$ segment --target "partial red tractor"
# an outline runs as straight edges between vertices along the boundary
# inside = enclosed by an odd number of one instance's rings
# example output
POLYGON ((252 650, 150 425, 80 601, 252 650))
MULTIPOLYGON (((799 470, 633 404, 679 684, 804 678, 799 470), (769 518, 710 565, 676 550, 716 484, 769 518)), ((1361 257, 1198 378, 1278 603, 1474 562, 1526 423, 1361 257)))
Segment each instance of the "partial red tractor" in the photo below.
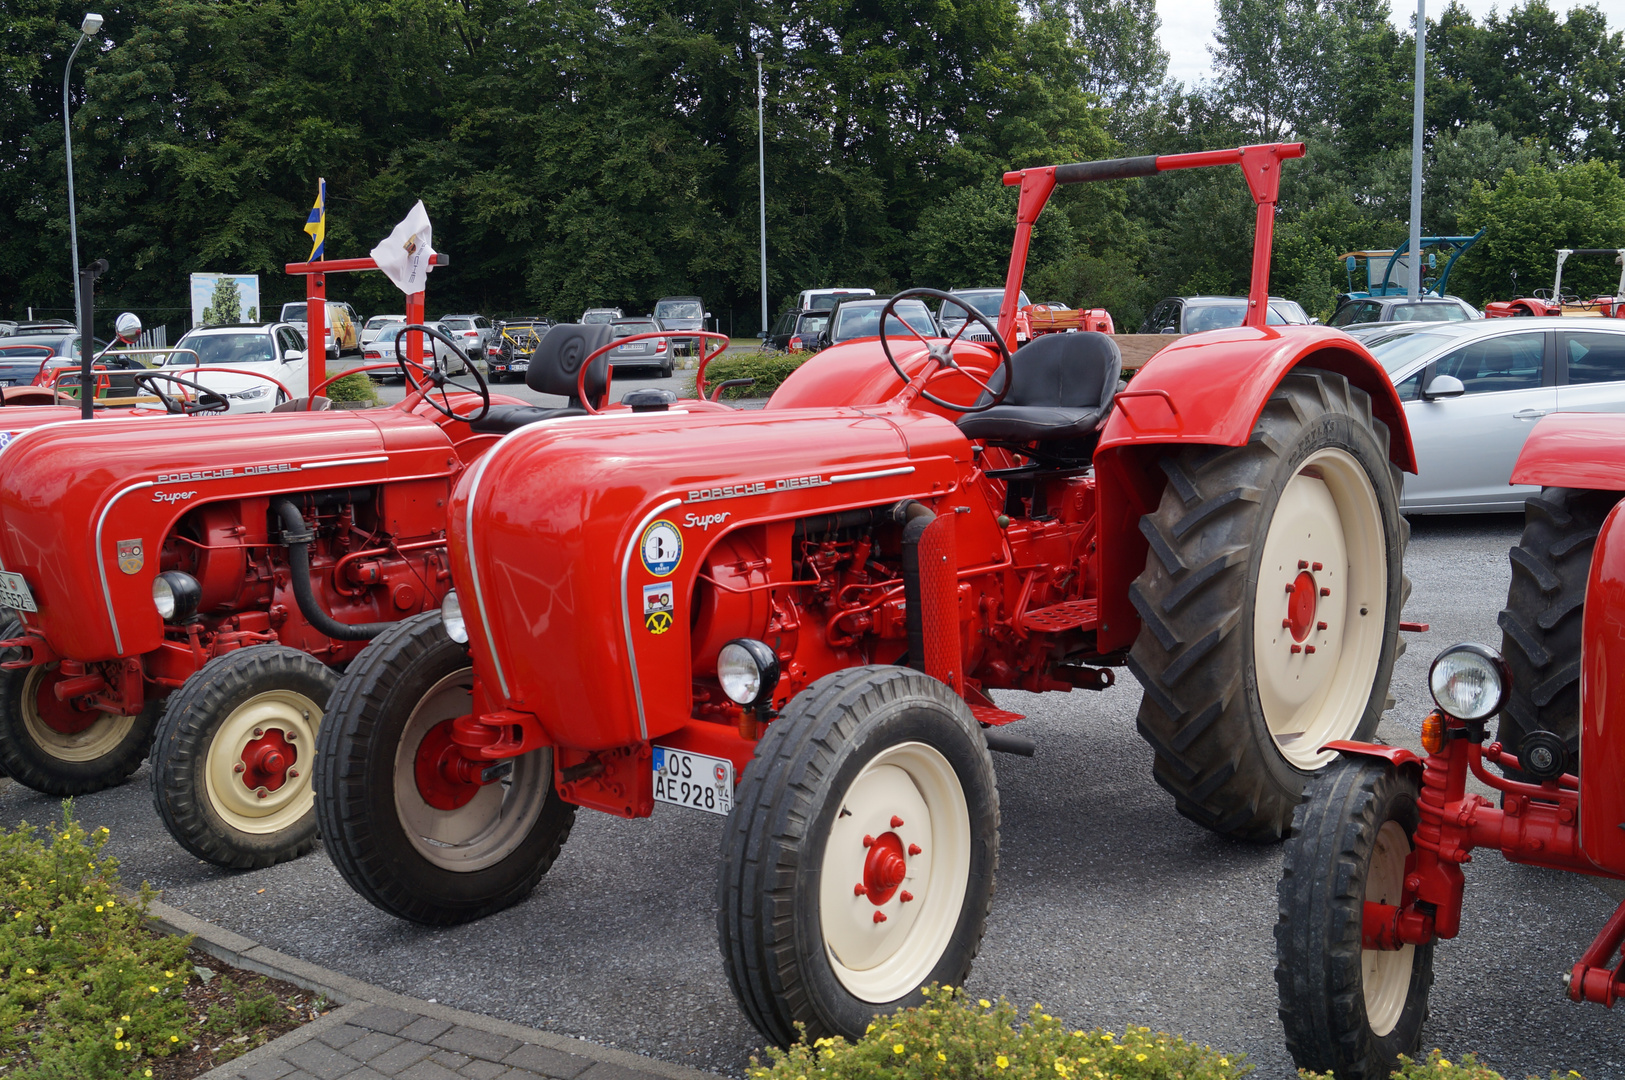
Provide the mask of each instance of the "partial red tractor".
MULTIPOLYGON (((1511 553, 1512 581, 1501 618, 1501 651, 1473 642, 1445 649, 1433 661, 1428 677, 1436 709, 1422 721, 1423 757, 1401 748, 1343 740, 1326 744, 1340 759, 1312 780, 1284 853, 1276 935, 1280 1014, 1289 1048, 1299 1067, 1334 1074, 1341 1080, 1383 1080, 1422 1044, 1436 943, 1460 933, 1466 873, 1476 849, 1489 849, 1516 863, 1625 880, 1625 692, 1617 676, 1625 660, 1625 418, 1614 414, 1561 414, 1541 420, 1526 442, 1510 482, 1544 486, 1528 503, 1523 537, 1511 553), (1469 774, 1499 794, 1499 804, 1466 789, 1469 774)), ((1625 903, 1621 905, 1563 979, 1571 1000, 1611 1006, 1625 995, 1625 903)))
MULTIPOLYGON (((1155 751, 1155 775, 1187 817, 1229 837, 1272 841, 1284 834, 1307 777, 1333 759, 1327 741, 1369 736, 1385 706, 1406 591, 1399 471, 1415 468, 1403 412, 1383 369, 1348 335, 1320 326, 1264 326, 1271 234, 1280 169, 1303 145, 1278 144, 1027 169, 1004 177, 1020 189, 1016 244, 997 325, 976 313, 953 338, 919 336, 886 313, 880 338, 821 352, 788 378, 762 411, 654 398, 618 412, 563 413, 511 432, 458 481, 449 519, 454 590, 440 612, 407 619, 378 636, 339 679, 319 741, 316 808, 325 846, 348 881, 384 912, 430 925, 473 920, 523 899, 558 855, 579 806, 635 819, 662 801, 725 816, 717 887, 719 939, 731 984, 747 1016, 770 1039, 862 1033, 874 1014, 919 1000, 922 985, 963 982, 984 932, 998 859, 999 801, 989 751, 1033 752, 989 692, 1103 690, 1126 665, 1146 688, 1138 723, 1155 751), (1057 184, 1151 176, 1168 169, 1239 165, 1258 206, 1249 325, 1185 338, 1161 352, 1121 391, 1117 346, 1100 332, 1045 334, 1013 353, 1021 280, 1032 225, 1057 184)), ((607 332, 561 325, 544 338, 533 367, 573 372, 586 412, 602 400, 607 332)))
POLYGON ((1558 249, 1554 285, 1551 290, 1537 289, 1532 296, 1488 303, 1484 308, 1485 317, 1571 316, 1586 317, 1625 317, 1625 249, 1558 249), (1562 289, 1563 269, 1568 258, 1575 255, 1586 257, 1607 257, 1622 267, 1620 281, 1613 295, 1584 298, 1576 294, 1565 294, 1562 289))
POLYGON ((228 403, 217 393, 159 370, 136 373, 174 417, 141 409, 80 421, 78 408, 5 409, 0 417, 0 600, 16 618, 0 631, 0 765, 19 783, 52 795, 79 795, 120 782, 153 750, 155 803, 168 828, 189 851, 224 867, 261 866, 303 853, 315 843, 308 765, 334 672, 386 624, 438 606, 450 583, 445 534, 446 505, 457 475, 501 434, 481 429, 522 403, 492 401, 476 371, 467 387, 402 357, 412 391, 396 408, 329 412, 319 390, 262 416, 220 417, 228 403))

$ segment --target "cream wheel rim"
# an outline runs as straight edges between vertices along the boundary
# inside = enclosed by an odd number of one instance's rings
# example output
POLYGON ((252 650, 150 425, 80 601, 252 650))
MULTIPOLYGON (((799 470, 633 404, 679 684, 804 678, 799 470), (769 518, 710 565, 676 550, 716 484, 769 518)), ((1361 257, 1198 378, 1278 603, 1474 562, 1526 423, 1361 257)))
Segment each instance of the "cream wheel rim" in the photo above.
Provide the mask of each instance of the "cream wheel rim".
POLYGON ((972 841, 967 799, 955 770, 939 751, 925 743, 911 742, 892 746, 867 763, 843 795, 822 855, 818 916, 828 959, 839 982, 858 999, 873 1003, 892 1002, 913 990, 927 978, 946 950, 960 916, 968 886, 972 841), (896 873, 883 881, 891 891, 858 891, 876 882, 877 853, 884 851, 896 873))
POLYGON ((227 825, 240 832, 257 835, 273 834, 297 824, 314 806, 310 763, 322 717, 322 706, 303 694, 281 689, 256 694, 231 711, 219 724, 206 752, 206 790, 211 808, 227 825), (275 764, 275 777, 265 777, 253 767, 268 742, 276 744, 284 759, 275 764))
POLYGON ((31 739, 44 753, 57 760, 74 763, 96 761, 114 752, 126 739, 137 721, 137 716, 104 713, 84 730, 70 734, 53 729, 40 714, 36 698, 45 675, 54 669, 54 665, 39 665, 29 668, 21 686, 19 706, 24 726, 31 739))
POLYGON ((430 731, 443 721, 471 713, 472 668, 464 668, 440 679, 419 702, 408 720, 396 750, 394 764, 394 799, 398 817, 407 839, 419 855, 438 868, 454 872, 475 872, 499 862, 520 846, 539 818, 552 785, 552 749, 538 749, 514 759, 512 771, 504 778, 482 786, 468 803, 448 811, 431 806, 419 792, 415 769, 419 748, 430 731))
POLYGON ((1321 749, 1329 742, 1353 737, 1363 719, 1380 659, 1385 625, 1388 578, 1381 510, 1369 476, 1354 457, 1341 449, 1322 449, 1304 461, 1283 489, 1265 539, 1256 588, 1253 635, 1257 693, 1270 734, 1281 754, 1296 768, 1310 772, 1329 762, 1335 754, 1321 749))
MULTIPOLYGON (((1409 996, 1415 945, 1407 944, 1397 950, 1379 950, 1363 949, 1361 955, 1362 983, 1368 1026, 1377 1037, 1387 1036, 1397 1025, 1409 996)), ((1381 825, 1369 864, 1363 901, 1397 906, 1401 903, 1406 864, 1412 847, 1404 829, 1396 822, 1390 820, 1381 825)))

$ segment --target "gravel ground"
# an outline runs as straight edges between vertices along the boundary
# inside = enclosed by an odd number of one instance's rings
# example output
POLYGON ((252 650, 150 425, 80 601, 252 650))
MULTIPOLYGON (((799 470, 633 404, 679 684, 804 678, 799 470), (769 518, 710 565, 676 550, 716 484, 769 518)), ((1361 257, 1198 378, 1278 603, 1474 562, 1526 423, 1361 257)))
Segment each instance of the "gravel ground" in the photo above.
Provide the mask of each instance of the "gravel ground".
MULTIPOLYGON (((86 826, 108 825, 128 881, 152 881, 172 904, 286 952, 396 991, 690 1065, 738 1074, 760 1043, 729 994, 717 952, 712 892, 720 819, 661 805, 652 820, 629 822, 585 811, 557 864, 528 902, 474 925, 438 931, 415 927, 381 915, 350 891, 321 852, 273 869, 235 875, 198 863, 170 841, 151 810, 145 768, 125 787, 78 800, 86 826)), ((1225 842, 1184 821, 1150 777, 1151 753, 1133 730, 1139 687, 1128 679, 1098 696, 1000 694, 1000 705, 1030 714, 1020 730, 1040 743, 1035 759, 996 756, 1002 799, 1002 860, 992 917, 969 987, 979 995, 1033 1001, 1076 1026, 1144 1024, 1246 1055, 1269 1080, 1294 1076, 1276 1016, 1272 936, 1279 849, 1225 842)), ((1615 901, 1588 879, 1513 866, 1490 854, 1469 866, 1465 933, 1439 947, 1427 1044, 1455 1056, 1472 1049, 1511 1078, 1576 1068, 1591 1080, 1625 1077, 1619 1019, 1601 1008, 1568 1003, 1559 980, 1615 907, 1615 901)), ((1396 673, 1394 721, 1415 729, 1426 710, 1425 665, 1439 647, 1466 638, 1498 642, 1495 615, 1505 595, 1517 519, 1500 518, 1419 519, 1407 565, 1416 585, 1406 617, 1431 623, 1432 631, 1415 636, 1396 673)), ((0 793, 0 822, 42 821, 58 812, 51 801, 13 785, 0 793)))

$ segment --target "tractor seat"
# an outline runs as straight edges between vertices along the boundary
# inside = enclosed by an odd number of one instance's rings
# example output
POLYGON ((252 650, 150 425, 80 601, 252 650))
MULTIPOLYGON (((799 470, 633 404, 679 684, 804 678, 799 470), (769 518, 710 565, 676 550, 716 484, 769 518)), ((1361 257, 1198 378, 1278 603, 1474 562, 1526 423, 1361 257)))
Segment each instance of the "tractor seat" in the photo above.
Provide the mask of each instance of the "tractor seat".
MULTIPOLYGON (((1121 370, 1121 355, 1110 336, 1094 331, 1042 335, 1012 354, 1010 367, 1014 384, 1003 402, 984 411, 961 416, 956 423, 963 434, 972 439, 1019 443, 1066 441, 1092 443, 1116 392, 1121 370)), ((996 391, 1004 385, 1001 371, 988 384, 996 391)))
POLYGON ((510 405, 492 404, 484 416, 469 423, 473 432, 487 434, 503 434, 536 422, 557 417, 586 415, 585 410, 580 408, 551 408, 529 405, 510 405))
POLYGON ((306 397, 297 397, 280 403, 272 407, 270 411, 274 413, 283 412, 328 411, 331 407, 331 400, 324 396, 318 396, 313 399, 306 397))
MULTIPOLYGON (((577 382, 582 361, 589 355, 612 341, 613 328, 608 324, 559 324, 549 330, 532 353, 526 373, 526 385, 537 392, 565 397, 569 407, 581 409, 583 403, 577 396, 577 382)), ((607 382, 608 356, 607 352, 596 360, 586 379, 585 391, 596 402, 604 395, 607 382)))

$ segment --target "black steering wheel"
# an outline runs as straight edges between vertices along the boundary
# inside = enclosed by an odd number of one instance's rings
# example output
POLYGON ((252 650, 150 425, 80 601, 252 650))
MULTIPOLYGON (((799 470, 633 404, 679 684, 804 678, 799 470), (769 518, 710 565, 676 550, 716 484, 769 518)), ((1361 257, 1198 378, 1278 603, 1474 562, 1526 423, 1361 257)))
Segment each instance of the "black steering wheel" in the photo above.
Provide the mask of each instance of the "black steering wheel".
POLYGON ((903 318, 898 318, 914 337, 925 345, 930 355, 938 361, 939 369, 957 371, 983 390, 990 397, 985 403, 967 404, 947 401, 932 394, 921 385, 919 395, 942 408, 963 413, 975 413, 987 410, 1002 402, 1009 392, 1012 382, 1011 354, 995 327, 978 311, 967 302, 944 291, 927 288, 914 288, 897 294, 888 301, 880 314, 879 339, 885 356, 898 376, 907 385, 914 385, 915 380, 905 372, 893 355, 886 334, 886 326, 898 302, 904 299, 926 297, 953 304, 967 311, 967 319, 946 343, 927 340, 903 318), (954 358, 952 348, 973 320, 987 328, 992 339, 990 347, 998 353, 1001 361, 993 374, 1003 373, 1003 384, 997 392, 958 364, 954 358))
POLYGON ((402 327, 395 335, 395 347, 397 362, 408 386, 418 385, 422 392, 424 401, 447 418, 467 422, 479 420, 489 412, 491 403, 489 386, 473 362, 449 336, 433 327, 421 324, 411 324, 402 327), (432 362, 420 368, 421 384, 408 370, 409 361, 403 348, 403 337, 414 330, 428 337, 444 342, 463 363, 464 375, 471 374, 476 385, 467 385, 448 375, 443 369, 440 356, 431 348, 432 362), (477 394, 482 401, 477 412, 466 415, 457 414, 449 403, 448 386, 459 391, 477 394), (438 393, 439 401, 430 395, 438 393))
POLYGON ((161 400, 168 414, 194 414, 208 412, 228 412, 231 405, 225 396, 194 381, 160 371, 147 370, 134 374, 132 384, 138 387, 145 385, 161 400), (156 386, 157 380, 163 380, 198 392, 199 400, 194 402, 173 397, 156 386))

